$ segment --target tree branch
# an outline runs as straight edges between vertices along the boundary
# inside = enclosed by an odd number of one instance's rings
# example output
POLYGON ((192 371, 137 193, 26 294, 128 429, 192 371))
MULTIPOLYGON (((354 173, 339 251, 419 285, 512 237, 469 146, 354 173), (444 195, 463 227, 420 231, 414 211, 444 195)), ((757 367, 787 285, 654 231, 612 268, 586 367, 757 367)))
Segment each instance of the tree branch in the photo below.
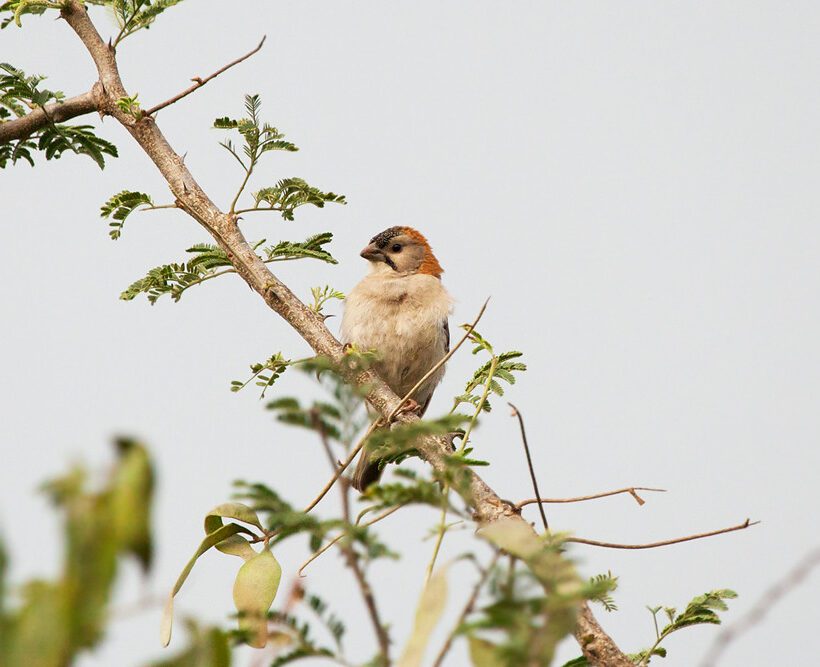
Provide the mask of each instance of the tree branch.
POLYGON ((53 102, 32 111, 26 115, 16 119, 0 123, 0 144, 7 143, 14 140, 23 139, 52 123, 60 122, 98 110, 102 91, 98 83, 90 91, 64 100, 60 102, 53 102))
POLYGON ((647 549, 661 547, 714 536, 745 529, 760 523, 759 521, 752 522, 747 518, 743 523, 738 525, 713 531, 657 542, 641 544, 626 544, 605 542, 576 537, 568 537, 563 541, 607 548, 634 550, 647 549))
MULTIPOLYGON (((512 411, 512 416, 518 419, 523 445, 525 452, 528 467, 534 492, 537 498, 540 498, 540 494, 529 448, 522 414, 514 404, 508 403, 512 411)), ((545 531, 549 531, 548 522, 543 507, 543 503, 538 503, 538 507, 542 521, 543 526, 545 531)))
POLYGON ((433 663, 433 667, 440 667, 448 653, 461 626, 474 609, 480 593, 501 555, 501 551, 496 551, 489 565, 481 572, 478 580, 475 584, 470 595, 457 620, 433 663))
POLYGON ((746 614, 733 624, 728 626, 717 636, 700 667, 715 667, 728 645, 764 619, 765 615, 786 595, 799 586, 815 567, 820 566, 820 548, 815 548, 781 579, 768 589, 746 614))
POLYGON ((517 508, 522 508, 527 505, 538 503, 569 503, 580 502, 607 497, 620 494, 627 493, 633 497, 640 506, 646 503, 636 492, 640 491, 666 492, 665 489, 646 487, 627 487, 618 490, 603 492, 596 494, 566 498, 534 498, 521 501, 517 504, 517 508))
MULTIPOLYGON (((324 325, 323 318, 305 305, 279 280, 273 275, 247 242, 237 225, 236 216, 223 213, 210 199, 190 173, 180 157, 171 147, 151 116, 133 117, 116 108, 116 100, 126 95, 113 52, 103 41, 79 0, 67 0, 60 13, 85 45, 95 63, 105 95, 101 108, 119 121, 135 139, 155 164, 184 210, 196 220, 213 236, 247 284, 262 297, 265 303, 297 331, 316 353, 327 357, 343 366, 344 349, 324 325)), ((585 603, 580 610, 577 633, 581 648, 591 664, 612 667, 634 667, 597 622, 585 603)), ((500 498, 474 471, 468 469, 470 487, 462 494, 474 510, 474 519, 480 523, 489 523, 502 518, 523 521, 516 507, 500 498)), ((345 379, 356 387, 367 387, 367 401, 386 418, 399 406, 400 399, 373 371, 346 371, 345 379)), ((449 472, 446 460, 450 452, 447 436, 425 436, 416 444, 420 455, 440 474, 445 475, 449 472)), ((419 419, 411 413, 400 413, 394 420, 408 424, 419 419)))
MULTIPOLYGON (((367 609, 385 665, 390 665, 389 653, 390 641, 386 628, 381 619, 372 588, 361 565, 359 554, 354 549, 352 544, 342 541, 340 547, 342 553, 348 566, 353 573, 367 609)), ((336 471, 337 467, 328 438, 318 414, 313 412, 312 417, 314 427, 319 433, 322 445, 328 458, 331 469, 336 471)), ((340 498, 342 503, 344 520, 347 525, 351 526, 351 518, 349 494, 349 485, 346 479, 339 484, 340 498)), ((345 537, 347 533, 345 530, 340 537, 345 537)))
POLYGON ((229 63, 205 78, 197 77, 192 79, 195 83, 188 88, 169 99, 152 107, 145 112, 146 115, 153 115, 158 111, 180 100, 206 84, 210 81, 234 66, 251 57, 261 49, 266 39, 264 35, 260 42, 254 49, 242 56, 229 63))

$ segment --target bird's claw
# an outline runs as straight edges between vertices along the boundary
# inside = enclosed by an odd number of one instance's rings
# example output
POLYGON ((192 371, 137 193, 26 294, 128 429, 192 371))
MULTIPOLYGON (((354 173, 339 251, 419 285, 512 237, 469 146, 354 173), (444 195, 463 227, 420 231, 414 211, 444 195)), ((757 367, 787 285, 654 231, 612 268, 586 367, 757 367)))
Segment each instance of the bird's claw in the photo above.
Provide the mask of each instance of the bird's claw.
POLYGON ((395 412, 393 418, 395 419, 402 415, 409 414, 414 414, 421 417, 422 407, 418 402, 411 398, 405 401, 395 412))

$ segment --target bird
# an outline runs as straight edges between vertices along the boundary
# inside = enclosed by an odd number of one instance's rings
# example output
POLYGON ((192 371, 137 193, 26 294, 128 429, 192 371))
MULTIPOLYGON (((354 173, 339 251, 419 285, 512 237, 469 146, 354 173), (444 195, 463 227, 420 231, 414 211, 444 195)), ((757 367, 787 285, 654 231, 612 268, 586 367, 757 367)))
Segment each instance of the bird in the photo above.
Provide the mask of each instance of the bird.
MULTIPOLYGON (((448 320, 454 302, 440 280, 443 270, 424 235, 412 227, 395 225, 374 236, 359 255, 370 263, 370 272, 346 295, 340 330, 343 343, 376 352, 375 371, 401 399, 449 352, 450 340, 448 320)), ((380 479, 381 463, 365 450, 360 456, 351 483, 360 493, 380 479)), ((416 391, 404 408, 422 416, 428 408, 435 389, 445 372, 443 363, 416 391)))

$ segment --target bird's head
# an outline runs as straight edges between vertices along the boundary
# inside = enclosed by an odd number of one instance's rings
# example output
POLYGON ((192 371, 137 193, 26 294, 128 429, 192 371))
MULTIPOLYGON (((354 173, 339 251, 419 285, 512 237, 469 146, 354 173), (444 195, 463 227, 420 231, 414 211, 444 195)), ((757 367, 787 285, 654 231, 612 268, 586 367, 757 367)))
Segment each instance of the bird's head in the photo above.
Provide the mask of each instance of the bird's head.
POLYGON ((443 270, 436 258, 426 238, 414 228, 403 226, 396 226, 387 229, 373 237, 359 255, 371 262, 375 270, 384 270, 406 275, 421 273, 440 278, 443 270))

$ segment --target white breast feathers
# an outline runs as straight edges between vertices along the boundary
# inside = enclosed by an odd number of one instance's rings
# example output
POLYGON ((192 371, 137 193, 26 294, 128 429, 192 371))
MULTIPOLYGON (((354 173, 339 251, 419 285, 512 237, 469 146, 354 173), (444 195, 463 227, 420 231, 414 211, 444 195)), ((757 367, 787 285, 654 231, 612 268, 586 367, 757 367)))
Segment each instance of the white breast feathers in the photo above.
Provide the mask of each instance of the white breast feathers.
MULTIPOLYGON (((445 354, 448 336, 446 329, 447 318, 452 306, 452 300, 438 278, 427 274, 393 275, 382 272, 374 272, 365 277, 346 297, 341 329, 342 340, 364 350, 375 350, 380 358, 375 369, 399 396, 405 395, 445 354)), ((443 367, 415 394, 415 400, 423 406, 443 374, 443 367)))

